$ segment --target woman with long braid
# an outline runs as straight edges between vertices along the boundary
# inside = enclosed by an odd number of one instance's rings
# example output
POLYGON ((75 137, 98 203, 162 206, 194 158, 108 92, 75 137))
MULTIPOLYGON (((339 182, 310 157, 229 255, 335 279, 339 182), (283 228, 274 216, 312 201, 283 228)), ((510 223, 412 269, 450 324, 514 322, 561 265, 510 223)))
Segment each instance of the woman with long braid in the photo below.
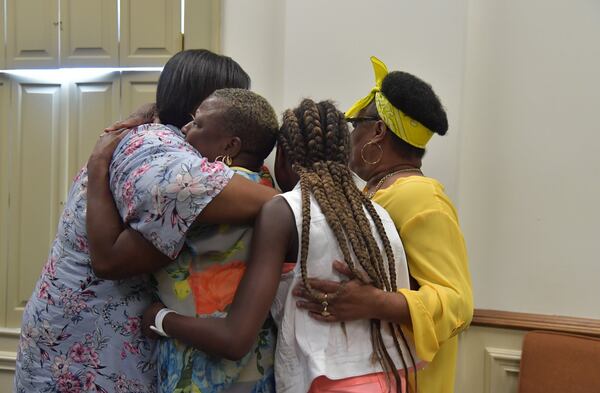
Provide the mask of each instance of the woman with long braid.
MULTIPOLYGON (((327 261, 341 254, 355 274, 383 291, 396 291, 399 282, 403 288, 408 286, 404 252, 390 218, 381 207, 375 205, 355 186, 348 164, 350 145, 346 122, 342 114, 329 102, 316 103, 305 99, 297 109, 285 112, 279 136, 276 164, 276 176, 282 190, 292 190, 281 195, 286 202, 285 209, 291 209, 300 240, 300 247, 291 247, 292 254, 296 251, 299 263, 288 284, 302 281, 313 299, 321 302, 321 315, 328 315, 328 304, 336 295, 313 290, 307 280, 308 274, 339 279, 327 261)), ((382 324, 380 320, 358 321, 343 325, 329 326, 311 320, 307 313, 298 310, 290 292, 290 287, 281 283, 273 309, 274 315, 281 321, 276 356, 276 376, 278 391, 301 391, 297 386, 312 380, 311 387, 305 385, 303 389, 312 392, 387 392, 386 378, 394 390, 403 392, 409 369, 415 365, 415 360, 401 329, 393 324, 382 324)))
MULTIPOLYGON (((329 316, 319 314, 321 304, 314 300, 308 290, 298 287, 294 294, 301 297, 298 305, 319 321, 335 323, 374 318, 401 324, 414 339, 417 355, 430 364, 416 374, 421 393, 453 393, 459 333, 468 327, 473 314, 473 300, 466 248, 456 210, 440 182, 421 173, 421 165, 427 143, 434 134, 444 135, 448 128, 447 116, 439 99, 430 85, 413 75, 399 71, 388 72, 384 63, 373 57, 376 85, 367 96, 357 102, 346 114, 349 122, 353 124, 352 140, 353 152, 350 166, 366 183, 365 194, 389 212, 402 239, 414 284, 411 289, 404 288, 395 293, 387 292, 353 279, 341 288, 339 283, 325 280, 308 281, 313 289, 338 295, 335 300, 329 302, 329 316)), ((353 273, 343 263, 336 263, 335 268, 351 277, 353 273)))
POLYGON ((275 358, 276 391, 295 393, 404 391, 409 373, 418 363, 412 348, 397 325, 389 324, 376 320, 355 321, 344 324, 328 324, 315 321, 304 311, 297 308, 291 292, 295 283, 304 282, 313 297, 321 302, 321 315, 328 315, 328 302, 336 295, 312 291, 307 280, 308 275, 339 281, 340 277, 331 267, 331 260, 345 258, 354 273, 384 291, 395 291, 401 287, 408 287, 408 273, 403 247, 392 221, 382 208, 370 201, 355 187, 348 165, 350 146, 347 124, 343 115, 330 103, 304 100, 298 109, 286 111, 277 137, 278 145, 275 172, 279 185, 285 193, 265 204, 256 220, 251 250, 246 269, 226 318, 189 318, 169 312, 162 321, 162 327, 167 335, 187 336, 187 344, 214 355, 234 360, 246 355, 270 309, 279 326, 275 358), (280 282, 283 261, 298 261, 294 269, 280 282), (182 333, 194 331, 192 335, 182 333))

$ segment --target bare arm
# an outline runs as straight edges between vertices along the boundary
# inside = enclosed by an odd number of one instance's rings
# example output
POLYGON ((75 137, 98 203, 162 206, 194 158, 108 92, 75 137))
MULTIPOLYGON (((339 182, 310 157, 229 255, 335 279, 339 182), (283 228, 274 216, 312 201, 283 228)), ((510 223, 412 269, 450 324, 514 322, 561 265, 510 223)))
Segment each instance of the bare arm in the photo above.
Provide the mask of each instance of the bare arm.
MULTIPOLYGON (((183 316, 171 313, 166 316, 163 322, 163 327, 167 334, 197 349, 219 357, 236 360, 247 354, 256 340, 257 335, 267 316, 279 285, 282 265, 287 253, 294 224, 293 215, 283 198, 275 198, 264 206, 257 218, 252 243, 250 257, 247 263, 247 268, 238 288, 227 317, 223 318, 197 318, 183 316)), ((156 310, 151 310, 145 317, 145 325, 153 323, 156 310)))
POLYGON ((258 184, 243 177, 244 176, 234 175, 225 187, 202 211, 195 222, 214 224, 249 224, 253 223, 264 204, 272 199, 278 192, 273 188, 258 184))

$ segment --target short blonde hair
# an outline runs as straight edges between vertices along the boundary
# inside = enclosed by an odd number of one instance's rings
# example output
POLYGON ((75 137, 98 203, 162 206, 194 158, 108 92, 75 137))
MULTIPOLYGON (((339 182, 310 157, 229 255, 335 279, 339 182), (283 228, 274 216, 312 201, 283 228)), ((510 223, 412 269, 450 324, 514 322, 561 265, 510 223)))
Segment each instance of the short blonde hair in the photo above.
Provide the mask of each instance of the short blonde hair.
POLYGON ((227 88, 215 91, 210 97, 220 100, 225 106, 223 115, 224 127, 242 140, 243 150, 257 155, 259 159, 264 160, 270 153, 273 149, 276 141, 276 135, 279 127, 275 111, 266 99, 258 94, 244 89, 227 88))

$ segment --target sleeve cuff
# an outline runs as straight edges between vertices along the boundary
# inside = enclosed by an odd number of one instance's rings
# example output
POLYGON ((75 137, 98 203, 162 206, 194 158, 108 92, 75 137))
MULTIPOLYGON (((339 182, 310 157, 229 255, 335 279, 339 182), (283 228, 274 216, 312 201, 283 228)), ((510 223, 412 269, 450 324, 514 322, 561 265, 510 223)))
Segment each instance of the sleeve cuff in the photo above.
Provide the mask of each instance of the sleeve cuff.
POLYGON ((415 347, 419 358, 424 361, 431 362, 438 351, 440 346, 437 335, 435 331, 435 324, 430 314, 421 301, 418 294, 405 287, 399 290, 405 297, 409 308, 412 325, 412 329, 409 329, 414 339, 415 347))

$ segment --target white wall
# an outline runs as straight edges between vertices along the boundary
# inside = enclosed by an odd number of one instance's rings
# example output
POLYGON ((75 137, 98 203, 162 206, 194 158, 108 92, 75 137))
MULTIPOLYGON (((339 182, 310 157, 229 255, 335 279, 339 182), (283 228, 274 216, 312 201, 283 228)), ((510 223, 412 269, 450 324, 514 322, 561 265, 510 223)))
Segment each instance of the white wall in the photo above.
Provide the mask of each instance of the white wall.
POLYGON ((600 2, 592 0, 560 1, 529 0, 522 1, 479 0, 470 2, 466 71, 460 162, 460 199, 462 220, 469 247, 477 307, 538 313, 600 318, 600 287, 597 283, 600 272, 600 245, 598 224, 600 220, 600 124, 598 117, 600 106, 600 2))
MULTIPOLYGON (((232 57, 248 72, 252 80, 252 89, 267 98, 278 114, 283 113, 284 69, 284 26, 286 22, 284 16, 285 1, 279 0, 222 0, 221 48, 222 53, 232 57)), ((275 154, 273 153, 265 160, 268 167, 273 168, 275 154)))
POLYGON ((283 74, 284 70, 283 59, 284 31, 283 27, 285 23, 284 10, 285 2, 278 0, 222 0, 222 25, 221 49, 222 53, 232 57, 246 70, 251 77, 253 90, 269 99, 274 108, 279 112, 284 109, 282 105, 283 87, 283 74))
POLYGON ((253 89, 266 96, 278 112, 297 105, 302 98, 331 99, 339 104, 340 109, 345 110, 357 99, 367 94, 373 86, 373 76, 369 56, 375 55, 382 59, 390 69, 401 69, 416 74, 434 86, 449 114, 450 132, 444 137, 434 137, 424 167, 428 174, 442 180, 451 196, 456 198, 457 190, 459 119, 464 55, 464 38, 466 31, 466 0, 451 3, 441 0, 421 4, 405 0, 400 1, 374 0, 368 2, 356 0, 263 0, 251 2, 240 0, 225 0, 223 10, 223 53, 234 58, 246 69, 253 79, 253 89))
POLYGON ((456 196, 457 150, 459 135, 458 120, 460 105, 464 51, 464 37, 466 30, 466 1, 438 1, 418 2, 403 0, 327 0, 288 0, 286 10, 284 106, 296 106, 304 96, 320 99, 334 99, 344 111, 355 101, 368 93, 375 84, 369 57, 375 55, 384 61, 390 70, 401 69, 415 74, 432 84, 448 110, 451 129, 445 137, 435 136, 424 166, 425 172, 442 180, 451 196, 456 196))
POLYGON ((476 306, 482 308, 600 318, 600 287, 595 282, 600 275, 598 236, 600 179, 600 158, 597 154, 600 138, 600 127, 596 114, 600 109, 600 3, 595 0, 551 1, 533 0, 513 1, 491 0, 414 2, 405 0, 256 0, 224 0, 223 52, 236 58, 252 75, 255 89, 271 100, 278 111, 296 105, 304 96, 335 99, 343 110, 370 90, 374 82, 368 57, 376 54, 392 68, 410 71, 432 84, 447 109, 451 128, 445 137, 434 136, 425 161, 425 173, 441 180, 459 208, 469 250, 476 306))
POLYGON ((466 0, 449 3, 441 0, 429 2, 374 0, 368 2, 357 0, 263 0, 251 2, 240 0, 225 0, 223 18, 223 52, 239 61, 253 77, 253 88, 267 97, 278 111, 295 106, 305 97, 317 99, 334 99, 344 111, 357 99, 367 94, 374 84, 369 57, 375 55, 382 59, 390 69, 401 69, 414 73, 433 85, 449 112, 450 132, 444 137, 434 137, 425 165, 426 173, 443 180, 451 196, 456 197, 459 130, 458 126, 464 56, 464 38, 466 31, 466 0))

